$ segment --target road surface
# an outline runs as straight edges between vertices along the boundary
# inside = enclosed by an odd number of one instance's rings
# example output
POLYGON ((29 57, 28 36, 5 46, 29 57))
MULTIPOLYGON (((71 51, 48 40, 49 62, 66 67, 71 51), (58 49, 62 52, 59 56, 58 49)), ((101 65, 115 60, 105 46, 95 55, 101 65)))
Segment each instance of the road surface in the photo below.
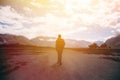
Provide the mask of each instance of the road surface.
MULTIPOLYGON (((109 56, 103 55, 85 54, 81 52, 77 51, 69 50, 65 50, 63 53, 63 57, 62 62, 64 63, 60 66, 56 64, 57 58, 57 54, 55 50, 51 50, 43 52, 37 51, 37 54, 23 55, 10 55, 10 60, 9 58, 6 62, 9 67, 6 69, 2 71, 1 70, 1 75, 3 75, 1 79, 6 80, 120 80, 120 63, 106 58, 104 57, 109 57, 110 55, 109 56)), ((25 51, 24 51, 20 53, 25 53, 25 51)), ((27 51, 26 53, 28 53, 27 51)))

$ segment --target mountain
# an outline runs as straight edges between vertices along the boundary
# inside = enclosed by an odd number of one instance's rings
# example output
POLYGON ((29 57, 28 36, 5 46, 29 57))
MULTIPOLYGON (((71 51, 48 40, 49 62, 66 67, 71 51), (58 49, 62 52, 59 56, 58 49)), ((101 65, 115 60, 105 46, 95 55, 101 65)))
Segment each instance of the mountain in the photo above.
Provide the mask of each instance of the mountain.
POLYGON ((105 42, 101 41, 97 41, 93 42, 95 43, 99 46, 100 46, 105 42))
POLYGON ((104 42, 110 47, 113 48, 120 48, 120 35, 117 35, 117 36, 110 38, 104 42))
POLYGON ((8 34, 0 34, 0 44, 14 44, 27 45, 33 45, 33 44, 30 40, 23 36, 19 36, 8 34))
MULTIPOLYGON (((12 44, 27 45, 31 45, 45 47, 55 47, 55 44, 56 38, 54 37, 41 36, 34 38, 30 40, 23 36, 19 36, 10 34, 0 34, 0 45, 3 44, 8 44, 6 45, 12 44)), ((66 43, 65 47, 68 48, 84 48, 89 47, 87 46, 91 44, 91 43, 87 41, 81 40, 75 40, 69 39, 65 39, 65 45, 66 43)))
POLYGON ((37 46, 48 47, 55 47, 55 39, 57 39, 53 37, 49 37, 39 36, 41 37, 37 37, 30 40, 37 46))
MULTIPOLYGON (((33 42, 38 46, 52 47, 55 47, 55 43, 56 39, 55 37, 49 37, 39 36, 41 37, 37 37, 31 40, 33 42)), ((84 48, 89 46, 88 45, 92 44, 91 43, 87 41, 82 40, 76 41, 78 40, 66 39, 65 40, 65 47, 68 48, 82 48, 80 47, 84 48)))
POLYGON ((66 39, 65 42, 66 42, 66 46, 64 47, 73 48, 87 48, 89 44, 90 46, 91 43, 90 42, 82 40, 78 40, 66 39))

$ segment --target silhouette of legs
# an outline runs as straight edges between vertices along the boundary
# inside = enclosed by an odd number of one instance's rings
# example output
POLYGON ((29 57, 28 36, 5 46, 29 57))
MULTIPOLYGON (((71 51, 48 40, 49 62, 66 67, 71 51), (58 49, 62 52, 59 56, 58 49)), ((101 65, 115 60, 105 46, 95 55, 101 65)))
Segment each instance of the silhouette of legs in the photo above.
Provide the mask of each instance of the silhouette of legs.
POLYGON ((62 62, 61 59, 62 61, 62 53, 59 53, 58 56, 58 64, 60 64, 61 66, 62 62))
POLYGON ((59 51, 58 52, 58 62, 56 62, 60 65, 62 65, 62 50, 61 50, 59 51))

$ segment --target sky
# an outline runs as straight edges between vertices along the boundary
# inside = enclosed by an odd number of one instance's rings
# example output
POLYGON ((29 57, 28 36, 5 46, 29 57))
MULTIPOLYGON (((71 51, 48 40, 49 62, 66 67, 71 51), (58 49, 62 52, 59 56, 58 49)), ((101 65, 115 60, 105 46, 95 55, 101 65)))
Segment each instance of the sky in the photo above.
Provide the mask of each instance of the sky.
POLYGON ((46 36, 57 37, 58 34, 60 34, 64 37, 63 38, 80 40, 95 41, 104 41, 109 38, 116 35, 120 34, 120 0, 0 0, 0 33, 5 34, 9 34, 22 35, 30 39, 39 36, 46 36))

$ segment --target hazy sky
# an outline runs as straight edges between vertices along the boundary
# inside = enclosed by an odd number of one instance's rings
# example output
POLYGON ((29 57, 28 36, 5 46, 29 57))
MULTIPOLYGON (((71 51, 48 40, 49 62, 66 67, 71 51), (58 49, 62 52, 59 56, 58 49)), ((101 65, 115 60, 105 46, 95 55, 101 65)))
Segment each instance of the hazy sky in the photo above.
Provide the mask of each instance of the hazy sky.
POLYGON ((120 0, 0 0, 0 33, 7 33, 19 35, 23 35, 29 38, 32 38, 38 36, 50 36, 55 37, 60 33, 62 34, 64 38, 67 38, 81 40, 86 40, 90 41, 103 40, 103 41, 110 37, 115 35, 120 34, 120 0))

